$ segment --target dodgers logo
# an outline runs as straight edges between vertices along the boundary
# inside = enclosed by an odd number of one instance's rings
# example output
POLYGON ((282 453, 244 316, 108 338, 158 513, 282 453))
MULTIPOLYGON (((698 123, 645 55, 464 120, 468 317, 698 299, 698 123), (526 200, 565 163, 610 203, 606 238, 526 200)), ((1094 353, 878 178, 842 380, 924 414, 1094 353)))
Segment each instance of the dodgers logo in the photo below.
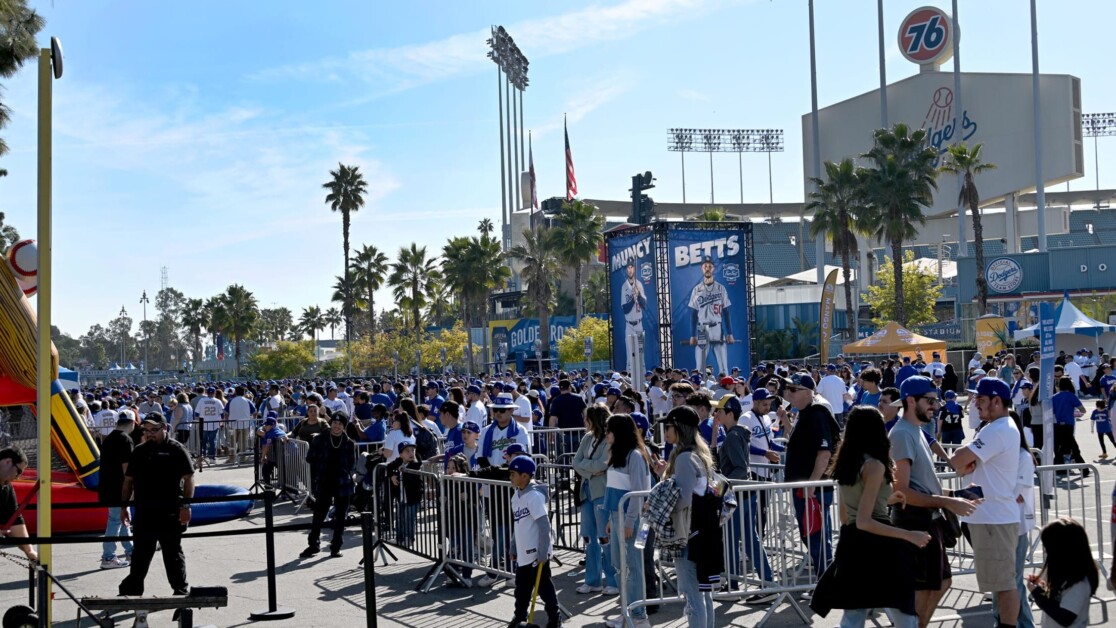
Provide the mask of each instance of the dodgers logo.
POLYGON ((640 265, 640 276, 641 280, 645 283, 650 283, 652 279, 653 275, 653 265, 649 262, 645 262, 640 265))
POLYGON ((725 263, 722 273, 725 280, 731 285, 735 283, 740 277, 740 269, 738 264, 734 263, 725 263))
POLYGON ((1000 293, 1007 293, 1015 291, 1021 284, 1023 271, 1020 264, 1012 258, 997 258, 988 264, 986 271, 986 280, 990 289, 1000 293))

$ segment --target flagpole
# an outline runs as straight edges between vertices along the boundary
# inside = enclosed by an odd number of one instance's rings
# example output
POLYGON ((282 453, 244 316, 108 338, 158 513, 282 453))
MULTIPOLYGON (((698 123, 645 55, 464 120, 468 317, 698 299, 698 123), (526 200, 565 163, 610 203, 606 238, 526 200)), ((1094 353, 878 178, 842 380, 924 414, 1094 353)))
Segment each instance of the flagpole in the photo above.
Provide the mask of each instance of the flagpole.
POLYGON ((567 196, 567 200, 569 200, 570 181, 569 178, 568 155, 569 151, 568 140, 568 126, 565 112, 563 116, 564 132, 564 148, 563 161, 565 173, 565 179, 567 196))

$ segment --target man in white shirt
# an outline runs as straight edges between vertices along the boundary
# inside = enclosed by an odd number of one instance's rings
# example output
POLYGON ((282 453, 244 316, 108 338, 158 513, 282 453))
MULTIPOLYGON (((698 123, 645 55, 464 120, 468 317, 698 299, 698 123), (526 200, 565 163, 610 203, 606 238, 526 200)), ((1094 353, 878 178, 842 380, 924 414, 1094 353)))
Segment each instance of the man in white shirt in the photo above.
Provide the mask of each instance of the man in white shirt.
POLYGON ((1074 360, 1068 360, 1064 366, 1064 372, 1065 376, 1070 378, 1074 385, 1075 392, 1079 394, 1081 389, 1083 372, 1081 365, 1074 360))
POLYGON ((156 390, 151 390, 146 393, 146 400, 142 402, 138 405, 138 409, 141 416, 145 416, 150 413, 155 412, 163 413, 163 408, 156 390))
POLYGON ((974 353, 973 358, 969 361, 967 370, 971 372, 972 370, 980 368, 983 364, 983 356, 979 353, 974 353))
POLYGON ((215 463, 217 444, 217 437, 225 407, 223 402, 215 397, 216 390, 213 386, 205 389, 205 395, 200 395, 195 399, 196 403, 194 416, 201 424, 203 436, 203 455, 211 461, 215 463))
POLYGON ((117 413, 106 406, 102 408, 101 402, 94 401, 91 408, 92 414, 92 422, 96 427, 97 431, 92 431, 98 438, 98 442, 110 434, 115 430, 115 423, 117 419, 117 413))
POLYGON ((280 393, 280 389, 278 384, 270 384, 269 396, 265 402, 266 410, 261 408, 261 412, 266 415, 266 411, 271 411, 280 416, 283 403, 283 398, 280 393))
POLYGON ((478 461, 483 457, 487 459, 489 466, 502 466, 505 461, 505 450, 514 443, 520 444, 526 452, 531 452, 530 443, 527 432, 518 425, 513 419, 513 413, 517 407, 509 393, 500 393, 490 406, 493 416, 493 422, 483 429, 480 439, 481 452, 478 456, 478 461))
POLYGON ((483 429, 488 423, 488 418, 487 411, 483 403, 480 399, 482 392, 480 387, 474 384, 467 387, 466 394, 467 408, 465 416, 465 421, 473 421, 483 429))
POLYGON ((941 354, 938 352, 932 352, 932 361, 923 369, 923 373, 932 377, 935 372, 939 370, 944 373, 945 369, 945 365, 941 361, 941 354))
POLYGON ((772 464, 777 464, 780 460, 779 452, 785 448, 774 442, 772 431, 772 420, 769 415, 772 398, 769 392, 765 387, 757 390, 752 394, 753 405, 752 410, 744 412, 741 418, 740 425, 751 432, 749 448, 749 460, 751 465, 751 473, 761 479, 765 480, 770 478, 771 469, 763 465, 772 464))
POLYGON ((241 385, 237 385, 234 391, 234 397, 229 400, 225 413, 228 424, 228 435, 229 463, 239 462, 239 455, 249 452, 249 438, 253 428, 252 419, 255 408, 245 395, 245 388, 241 385))
POLYGON ((517 385, 511 384, 504 387, 504 392, 510 392, 517 407, 513 412, 513 417, 517 422, 531 424, 532 411, 529 399, 526 395, 519 392, 517 385))
POLYGON ((817 394, 823 397, 831 408, 837 421, 843 426, 844 422, 844 397, 847 392, 847 387, 843 379, 836 375, 836 365, 830 364, 826 366, 826 374, 817 384, 817 394))
POLYGON ((335 387, 331 387, 327 393, 327 398, 323 400, 323 405, 332 412, 340 411, 348 414, 348 407, 344 400, 340 399, 338 395, 339 390, 335 387))
POLYGON ((958 450, 950 460, 951 466, 973 484, 983 489, 983 500, 970 515, 961 518, 969 525, 979 591, 995 593, 1001 625, 1016 625, 1020 607, 1020 596, 1016 586, 1015 553, 1019 535, 1019 509, 1016 503, 1016 485, 1021 445, 1019 430, 1008 414, 1011 404, 1011 389, 1003 380, 984 378, 975 390, 980 419, 984 425, 970 444, 958 450))

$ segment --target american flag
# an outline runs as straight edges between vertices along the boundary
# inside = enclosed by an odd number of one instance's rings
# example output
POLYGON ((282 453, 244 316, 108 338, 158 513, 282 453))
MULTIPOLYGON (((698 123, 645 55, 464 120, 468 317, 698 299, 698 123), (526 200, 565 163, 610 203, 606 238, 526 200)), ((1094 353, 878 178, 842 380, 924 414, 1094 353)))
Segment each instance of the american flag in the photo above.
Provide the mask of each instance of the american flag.
POLYGON ((530 183, 531 205, 533 209, 537 211, 539 207, 538 203, 536 181, 536 176, 533 161, 533 149, 530 134, 529 137, 529 179, 530 183))
POLYGON ((567 200, 573 200, 577 194, 577 185, 572 154, 570 147, 568 135, 568 129, 564 119, 565 148, 567 200))

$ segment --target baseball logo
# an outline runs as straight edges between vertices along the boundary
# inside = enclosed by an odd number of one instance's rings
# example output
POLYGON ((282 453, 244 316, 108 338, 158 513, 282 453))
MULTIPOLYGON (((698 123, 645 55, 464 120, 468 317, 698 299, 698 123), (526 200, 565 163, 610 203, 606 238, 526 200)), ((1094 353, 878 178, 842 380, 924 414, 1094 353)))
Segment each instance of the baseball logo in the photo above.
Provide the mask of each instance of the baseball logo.
POLYGON ((1013 259, 1004 257, 992 260, 987 267, 986 278, 989 288, 1000 293, 1007 293, 1012 292, 1020 286, 1022 281, 1022 269, 1020 264, 1013 259))

